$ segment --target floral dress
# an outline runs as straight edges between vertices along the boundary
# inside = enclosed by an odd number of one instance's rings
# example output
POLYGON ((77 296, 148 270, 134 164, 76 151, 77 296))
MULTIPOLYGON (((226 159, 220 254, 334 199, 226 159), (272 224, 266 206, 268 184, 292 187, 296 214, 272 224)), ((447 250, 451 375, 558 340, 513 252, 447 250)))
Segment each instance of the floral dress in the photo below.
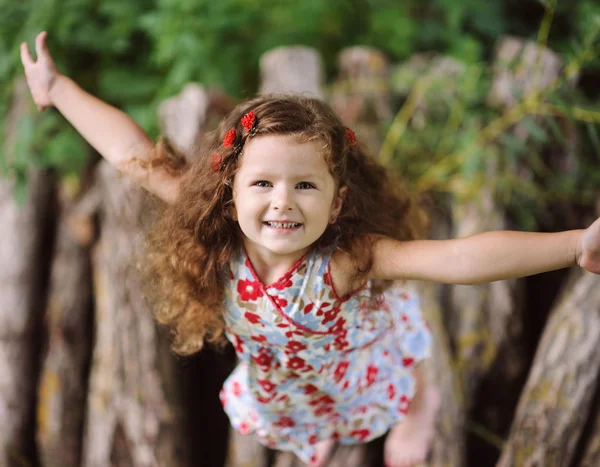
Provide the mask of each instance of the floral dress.
POLYGON ((415 391, 414 366, 429 355, 431 334, 420 312, 417 296, 405 288, 391 288, 378 297, 371 297, 369 281, 360 290, 347 297, 339 298, 332 284, 329 266, 331 251, 324 253, 314 249, 292 267, 282 278, 267 286, 261 283, 246 255, 242 253, 230 263, 230 274, 225 289, 225 312, 226 334, 234 346, 240 362, 224 384, 220 398, 234 428, 242 434, 254 434, 265 445, 275 449, 292 451, 305 462, 309 462, 319 441, 333 439, 345 444, 365 442, 381 435, 403 419, 415 391))

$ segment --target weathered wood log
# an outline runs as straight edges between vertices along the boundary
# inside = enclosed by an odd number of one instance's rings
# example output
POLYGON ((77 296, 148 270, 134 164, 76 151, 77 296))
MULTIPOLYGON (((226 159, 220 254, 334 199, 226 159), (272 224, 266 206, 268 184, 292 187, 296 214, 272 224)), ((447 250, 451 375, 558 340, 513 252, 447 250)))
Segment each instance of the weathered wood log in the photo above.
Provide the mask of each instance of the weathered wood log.
POLYGON ((464 439, 465 421, 465 404, 457 374, 453 370, 454 364, 453 355, 439 302, 438 291, 434 283, 421 283, 419 287, 423 313, 429 324, 434 338, 434 344, 431 358, 424 363, 429 380, 435 383, 441 395, 441 404, 436 424, 436 431, 432 443, 429 467, 460 467, 465 465, 464 439))
POLYGON ((590 437, 586 445, 580 466, 581 467, 595 467, 600 465, 600 410, 597 410, 593 422, 593 426, 590 437))
POLYGON ((174 359, 170 357, 168 342, 157 338, 157 331, 143 293, 141 281, 136 266, 141 251, 140 218, 144 210, 144 193, 128 181, 119 177, 114 169, 105 163, 100 163, 97 175, 102 196, 101 211, 101 234, 93 253, 93 273, 96 302, 95 327, 95 343, 90 377, 84 445, 83 466, 96 467, 111 465, 146 466, 189 466, 188 454, 189 444, 183 434, 184 415, 174 377, 174 359))
POLYGON ((525 388, 522 393, 515 419, 498 466, 561 466, 570 465, 598 382, 600 369, 600 276, 576 270, 565 287, 547 323, 525 388))
MULTIPOLYGON (((32 169, 27 172, 27 195, 24 203, 18 203, 14 196, 14 179, 0 178, 0 224, 2 228, 0 247, 0 416, 2 427, 0 431, 0 466, 11 466, 35 464, 34 429, 35 391, 38 377, 41 325, 45 298, 46 273, 50 250, 47 242, 51 241, 51 221, 53 197, 53 178, 41 171, 32 169)), ((25 79, 16 82, 14 97, 7 119, 3 145, 7 163, 16 162, 15 144, 18 126, 27 113, 27 105, 31 103, 25 79)))
POLYGON ((294 93, 324 99, 324 70, 320 55, 313 49, 305 47, 279 47, 263 54, 260 60, 261 86, 260 94, 279 93, 294 93))
POLYGON ((196 83, 188 83, 180 93, 161 102, 158 112, 162 135, 168 138, 172 145, 189 159, 193 158, 200 139, 205 132, 210 130, 209 126, 215 118, 219 118, 229 113, 235 105, 235 101, 217 89, 208 88, 196 83))
POLYGON ((94 239, 95 231, 93 219, 100 201, 98 191, 92 187, 76 204, 63 183, 58 189, 60 210, 53 257, 50 274, 49 296, 46 312, 46 326, 48 341, 41 372, 38 390, 37 425, 37 440, 41 464, 47 467, 78 467, 81 463, 81 456, 88 372, 92 346, 92 323, 93 319, 91 269, 89 248, 94 239))
POLYGON ((338 56, 338 76, 333 84, 332 89, 330 103, 336 112, 342 119, 344 123, 355 131, 362 142, 374 153, 378 152, 384 137, 382 123, 392 118, 390 84, 390 66, 388 60, 382 52, 373 48, 361 46, 345 48, 338 56))

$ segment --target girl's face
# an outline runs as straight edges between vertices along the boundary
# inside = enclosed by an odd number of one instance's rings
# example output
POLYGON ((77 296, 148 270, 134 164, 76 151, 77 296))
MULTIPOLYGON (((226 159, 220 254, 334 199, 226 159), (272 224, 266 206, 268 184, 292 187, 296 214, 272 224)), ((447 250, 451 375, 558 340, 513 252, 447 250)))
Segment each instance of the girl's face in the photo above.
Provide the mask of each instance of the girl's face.
POLYGON ((320 149, 320 142, 297 143, 292 137, 268 135, 252 138, 245 144, 233 185, 233 195, 236 217, 244 236, 244 245, 249 255, 258 255, 265 259, 299 259, 324 232, 331 221, 336 218, 341 209, 342 199, 320 149))

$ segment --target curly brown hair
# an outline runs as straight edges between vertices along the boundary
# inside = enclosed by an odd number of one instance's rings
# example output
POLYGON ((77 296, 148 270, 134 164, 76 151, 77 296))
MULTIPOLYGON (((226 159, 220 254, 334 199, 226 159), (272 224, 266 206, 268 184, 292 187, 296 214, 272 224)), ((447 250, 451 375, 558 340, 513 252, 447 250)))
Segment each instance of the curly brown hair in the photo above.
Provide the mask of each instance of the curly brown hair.
POLYGON ((233 181, 246 139, 262 135, 290 135, 299 142, 320 141, 331 173, 339 187, 347 187, 341 212, 335 224, 329 226, 316 244, 316 248, 335 244, 337 248, 350 254, 357 272, 354 280, 359 281, 369 273, 373 263, 371 235, 378 234, 400 240, 409 240, 422 236, 427 218, 396 178, 358 144, 351 145, 346 134, 347 129, 329 106, 320 100, 298 96, 269 96, 258 97, 237 106, 220 124, 216 130, 208 134, 192 162, 188 163, 166 142, 157 144, 151 166, 162 166, 171 173, 182 173, 179 197, 173 205, 165 206, 160 215, 148 231, 146 272, 156 321, 171 328, 173 340, 172 347, 177 354, 186 355, 199 351, 205 341, 220 343, 224 341, 223 298, 225 279, 231 259, 242 250, 242 234, 233 215, 233 181), (258 122, 256 135, 249 135, 239 120, 252 109, 258 122), (223 145, 224 136, 232 129, 236 130, 236 143, 226 149, 223 145), (217 152, 220 156, 220 170, 211 170, 211 157, 217 152))

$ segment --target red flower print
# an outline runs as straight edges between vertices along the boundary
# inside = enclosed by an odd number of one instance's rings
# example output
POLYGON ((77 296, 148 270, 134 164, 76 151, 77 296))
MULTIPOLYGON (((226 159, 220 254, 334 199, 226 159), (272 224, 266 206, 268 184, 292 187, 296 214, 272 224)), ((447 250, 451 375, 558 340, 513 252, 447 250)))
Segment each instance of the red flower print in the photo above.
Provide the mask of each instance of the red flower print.
POLYGON ((237 286, 237 291, 242 301, 254 301, 258 298, 263 296, 263 293, 261 289, 259 281, 239 280, 237 286))
POLYGON ((340 308, 339 307, 335 307, 330 310, 326 311, 324 314, 324 319, 322 320, 322 324, 326 324, 335 320, 340 312, 340 308))
POLYGON ((245 422, 241 422, 238 428, 239 433, 243 435, 249 434, 250 433, 250 429, 248 424, 245 422))
POLYGON ((251 130, 255 121, 255 116, 253 111, 251 110, 242 117, 241 120, 242 125, 245 127, 247 131, 251 130))
POLYGON ((334 372, 334 379, 338 384, 342 379, 344 377, 349 365, 349 362, 345 361, 339 363, 334 372))
POLYGON ((244 316, 247 320, 253 324, 261 323, 260 322, 260 318, 259 316, 255 314, 250 312, 246 312, 244 315, 244 316))
POLYGON ((345 332, 343 328, 346 322, 346 320, 342 317, 341 316, 333 326, 329 328, 329 331, 333 333, 338 333, 345 332))
POLYGON ((335 401, 329 396, 325 394, 324 394, 319 397, 309 402, 309 405, 314 406, 323 406, 330 405, 334 404, 335 401))
POLYGON ((210 160, 210 165, 212 172, 216 172, 220 171, 223 160, 222 156, 218 153, 213 153, 210 160))
POLYGON ((236 397, 241 395, 242 389, 241 390, 241 385, 239 382, 235 381, 234 381, 232 385, 232 391, 233 393, 236 397))
POLYGON ((259 342, 266 342, 267 340, 266 336, 262 335, 258 335, 257 336, 253 336, 250 338, 254 341, 259 342))
POLYGON ((311 303, 306 306, 305 306, 304 310, 304 314, 307 314, 311 312, 314 307, 314 305, 315 304, 311 303))
POLYGON ((236 137, 236 133, 235 129, 232 129, 227 132, 223 141, 223 146, 226 148, 230 147, 234 144, 236 137))
POLYGON ((351 383, 347 380, 342 387, 342 390, 347 390, 349 388, 350 384, 351 383))
POLYGON ((346 137, 350 146, 354 146, 356 143, 356 136, 354 131, 348 128, 346 130, 346 137))
POLYGON ((275 389, 276 385, 271 382, 267 380, 258 380, 258 382, 263 389, 267 392, 269 393, 273 391, 275 389))
POLYGON ((298 370, 302 369, 305 365, 305 360, 299 357, 295 356, 291 358, 290 359, 287 364, 287 368, 290 368, 294 370, 298 370))
POLYGON ((389 384, 387 388, 387 395, 390 400, 393 400, 396 394, 395 387, 393 384, 389 384))
POLYGON ((282 416, 278 421, 273 424, 275 425, 282 428, 295 426, 295 422, 292 418, 284 416, 282 416))
POLYGON ((409 406, 409 402, 407 397, 406 395, 402 395, 399 402, 398 411, 401 413, 406 414, 408 411, 409 406))
POLYGON ((335 346, 337 350, 343 350, 347 347, 349 346, 349 342, 345 339, 346 334, 345 333, 337 336, 334 342, 335 346))
POLYGON ((307 348, 307 346, 306 345, 296 341, 293 341, 289 340, 286 346, 286 352, 291 352, 293 353, 298 352, 307 348))
POLYGON ((243 353, 244 350, 243 345, 244 342, 243 341, 238 335, 234 334, 234 341, 235 339, 234 347, 235 351, 239 354, 243 353))
POLYGON ((219 395, 219 398, 221 403, 223 407, 225 407, 227 403, 227 398, 223 390, 222 390, 219 395))
POLYGON ((318 436, 315 434, 314 434, 310 436, 308 441, 310 445, 314 445, 315 444, 318 442, 318 436))
POLYGON ((336 431, 332 436, 332 440, 334 441, 338 441, 340 437, 340 436, 336 431))
POLYGON ((409 357, 410 358, 403 358, 402 362, 404 367, 408 367, 412 365, 414 363, 414 359, 409 357))
POLYGON ((360 441, 364 441, 370 434, 370 430, 366 429, 358 429, 351 432, 349 436, 359 439, 360 441))
POLYGON ((323 302, 325 303, 322 303, 318 310, 316 314, 318 316, 322 316, 324 313, 324 309, 331 306, 331 303, 327 302, 323 302))
POLYGON ((369 365, 367 368, 367 373, 366 378, 367 382, 367 386, 371 386, 374 382, 375 383, 378 372, 379 371, 377 367, 373 365, 369 365))
POLYGON ((308 385, 304 387, 305 391, 305 394, 308 395, 313 393, 317 391, 318 390, 317 387, 311 384, 308 384, 308 385))
POLYGON ((342 350, 346 348, 349 344, 347 340, 346 339, 347 334, 347 330, 343 330, 343 331, 337 334, 335 339, 334 342, 335 348, 338 350, 342 350))
POLYGON ((282 308, 286 307, 288 303, 287 300, 282 297, 276 296, 278 297, 273 297, 273 301, 274 301, 276 305, 282 308))
POLYGON ((265 348, 261 348, 259 351, 257 356, 252 356, 253 361, 256 363, 265 371, 269 369, 271 365, 273 358, 270 352, 268 352, 265 348))
POLYGON ((314 412, 314 414, 315 416, 319 416, 331 413, 332 411, 333 413, 333 407, 329 406, 320 406, 314 412))
POLYGON ((267 404, 268 403, 271 401, 271 398, 269 397, 258 396, 256 399, 259 403, 263 404, 267 404))

